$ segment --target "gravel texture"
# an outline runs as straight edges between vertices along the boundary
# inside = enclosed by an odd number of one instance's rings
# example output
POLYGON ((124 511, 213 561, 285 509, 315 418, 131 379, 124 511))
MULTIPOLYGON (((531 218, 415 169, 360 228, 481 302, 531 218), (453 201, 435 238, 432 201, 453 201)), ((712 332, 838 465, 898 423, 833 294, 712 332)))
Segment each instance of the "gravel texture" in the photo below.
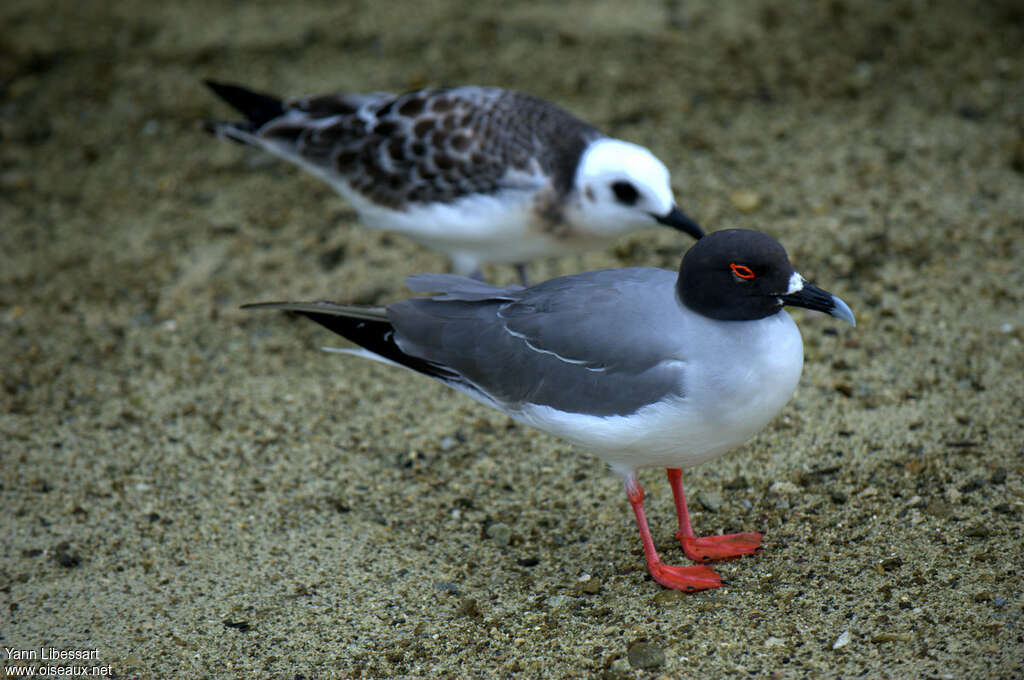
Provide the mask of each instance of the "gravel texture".
MULTIPOLYGON (((1021 678, 1024 482, 1024 12, 1018 2, 851 1, 471 3, 413 2, 82 3, 6 0, 0 13, 0 644, 12 650, 98 650, 97 659, 122 678, 759 677, 1021 678), (306 321, 238 309, 245 302, 278 299, 394 300, 404 296, 403 275, 444 269, 444 258, 363 226, 325 184, 256 152, 210 138, 200 121, 233 115, 200 84, 205 76, 292 95, 335 89, 398 90, 434 84, 499 84, 552 99, 616 135, 647 145, 669 163, 681 205, 709 229, 749 226, 779 237, 803 274, 847 300, 859 326, 796 311, 807 345, 804 375, 797 395, 772 425, 741 449, 684 475, 698 532, 765 531, 764 553, 719 565, 730 586, 692 596, 664 590, 648 578, 628 501, 599 461, 411 373, 317 350, 335 339, 306 321)), ((591 268, 644 264, 675 268, 688 240, 666 229, 625 238, 613 250, 535 265, 535 280, 591 268)), ((664 473, 642 474, 656 544, 668 560, 683 564, 664 473)), ((511 268, 487 269, 491 281, 513 281, 511 268)))

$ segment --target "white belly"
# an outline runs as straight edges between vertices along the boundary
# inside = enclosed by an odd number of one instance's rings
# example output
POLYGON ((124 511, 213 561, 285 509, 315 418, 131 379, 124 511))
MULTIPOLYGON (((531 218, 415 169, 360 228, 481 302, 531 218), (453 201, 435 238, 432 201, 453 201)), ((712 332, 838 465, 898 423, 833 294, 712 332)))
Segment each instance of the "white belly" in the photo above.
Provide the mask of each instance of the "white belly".
POLYGON ((646 467, 687 468, 719 456, 750 439, 777 415, 795 391, 801 373, 803 360, 802 341, 797 326, 783 310, 771 317, 751 322, 702 322, 691 336, 695 341, 681 349, 683 368, 682 395, 643 408, 627 416, 598 417, 567 413, 543 406, 529 406, 512 415, 523 422, 571 441, 601 457, 622 474, 646 467))

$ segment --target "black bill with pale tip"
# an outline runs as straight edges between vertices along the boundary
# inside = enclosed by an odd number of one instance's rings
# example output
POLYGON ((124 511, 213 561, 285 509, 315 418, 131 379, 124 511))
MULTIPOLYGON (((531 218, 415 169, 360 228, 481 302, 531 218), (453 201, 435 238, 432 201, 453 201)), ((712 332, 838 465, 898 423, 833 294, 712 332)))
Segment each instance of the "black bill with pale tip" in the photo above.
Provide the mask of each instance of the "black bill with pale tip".
POLYGON ((674 206, 670 212, 664 216, 652 215, 657 222, 688 234, 697 239, 704 237, 704 232, 699 225, 678 208, 674 206))
POLYGON ((778 297, 784 305, 796 306, 825 313, 848 322, 852 325, 856 325, 853 313, 849 306, 842 300, 836 296, 805 281, 800 289, 792 293, 778 297))

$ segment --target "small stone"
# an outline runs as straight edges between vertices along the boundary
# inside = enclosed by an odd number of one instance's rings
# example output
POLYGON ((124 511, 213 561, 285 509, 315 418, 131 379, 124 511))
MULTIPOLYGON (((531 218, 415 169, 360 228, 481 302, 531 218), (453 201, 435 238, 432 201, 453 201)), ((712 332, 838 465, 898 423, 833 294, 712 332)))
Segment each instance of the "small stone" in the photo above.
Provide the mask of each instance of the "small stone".
POLYGON ((469 618, 480 618, 482 615, 479 610, 477 601, 473 598, 463 598, 460 602, 456 613, 461 616, 465 616, 469 618))
POLYGON ((912 639, 910 635, 905 633, 882 633, 872 637, 870 641, 875 644, 888 642, 901 641, 906 642, 912 639))
POLYGON ((452 595, 458 596, 460 592, 457 584, 450 582, 435 582, 433 585, 435 590, 452 595))
POLYGON ((559 594, 548 597, 546 603, 547 609, 550 611, 560 610, 566 608, 570 603, 572 598, 562 594, 559 594))
POLYGON ((789 481, 774 481, 769 488, 769 492, 775 495, 794 494, 798 494, 802 493, 802 489, 795 484, 789 481))
POLYGON ((878 495, 878 489, 873 486, 867 486, 856 495, 866 499, 874 497, 878 495))
POLYGON ((971 493, 983 487, 985 482, 980 477, 976 477, 969 480, 958 488, 961 493, 971 493))
POLYGON ((1007 478, 1007 471, 1005 467, 999 467, 994 470, 990 479, 992 484, 1000 485, 1005 483, 1007 478))
POLYGON ((727 490, 738 490, 747 488, 749 485, 748 481, 745 476, 740 475, 729 481, 723 486, 727 490))
POLYGON ((663 590, 651 598, 651 603, 657 606, 666 606, 686 599, 689 596, 681 590, 663 590))
POLYGON ((443 451, 447 451, 455 446, 456 441, 453 437, 449 436, 445 436, 440 440, 439 444, 439 448, 443 451))
POLYGON ((939 518, 944 518, 948 517, 952 514, 952 510, 950 504, 940 499, 934 499, 925 506, 925 512, 939 518))
POLYGON ((761 203, 761 197, 755 192, 748 189, 738 189, 730 194, 730 200, 733 206, 742 213, 750 213, 758 209, 761 203))
POLYGON ((837 650, 842 648, 848 645, 852 640, 851 631, 847 630, 840 634, 832 646, 832 650, 837 650))
POLYGON ((664 651, 656 644, 644 641, 634 643, 629 647, 627 652, 630 665, 635 668, 650 669, 657 668, 664 665, 666 659, 664 651))
POLYGON ((630 672, 630 666, 628 660, 621 658, 616 658, 609 666, 608 670, 610 677, 626 677, 630 672))
POLYGON ((510 527, 504 523, 498 522, 492 524, 487 528, 486 533, 487 537, 499 546, 509 546, 512 535, 512 531, 510 527))
POLYGON ((884 571, 889 572, 897 570, 902 566, 903 562, 899 557, 894 557, 886 559, 881 562, 881 566, 884 571))
POLYGON ((711 512, 717 512, 720 508, 722 504, 722 497, 718 492, 712 491, 702 491, 697 494, 697 499, 703 508, 711 512))
POLYGON ((845 504, 847 500, 846 494, 839 490, 832 490, 829 494, 830 499, 834 504, 839 505, 845 504))
POLYGON ((321 270, 329 272, 335 269, 344 261, 346 252, 346 247, 343 245, 330 249, 320 254, 317 259, 321 270))
POLYGON ((852 397, 854 393, 853 386, 846 382, 836 382, 834 385, 834 389, 841 394, 846 397, 852 397))
POLYGON ((993 606, 997 608, 1001 608, 1008 604, 1008 599, 1003 597, 999 595, 995 595, 991 601, 993 606))
POLYGON ((1024 137, 1020 137, 1017 141, 1012 150, 1010 160, 1010 165, 1012 169, 1021 174, 1024 174, 1024 137))
POLYGON ((982 523, 978 523, 971 526, 966 527, 963 532, 965 536, 979 538, 984 538, 991 535, 991 529, 986 525, 982 523))
POLYGON ((582 593, 593 594, 600 592, 603 584, 601 578, 592 578, 580 583, 579 589, 582 593))
POLYGON ((847 77, 847 93, 855 96, 870 87, 872 82, 872 74, 873 70, 871 64, 865 61, 861 61, 856 66, 855 70, 847 77))
POLYGON ((69 541, 63 541, 54 548, 53 558, 61 567, 69 569, 79 566, 81 559, 79 555, 73 551, 69 541))
POLYGON ((767 647, 784 647, 786 646, 785 642, 782 638, 771 636, 765 640, 764 645, 767 647))

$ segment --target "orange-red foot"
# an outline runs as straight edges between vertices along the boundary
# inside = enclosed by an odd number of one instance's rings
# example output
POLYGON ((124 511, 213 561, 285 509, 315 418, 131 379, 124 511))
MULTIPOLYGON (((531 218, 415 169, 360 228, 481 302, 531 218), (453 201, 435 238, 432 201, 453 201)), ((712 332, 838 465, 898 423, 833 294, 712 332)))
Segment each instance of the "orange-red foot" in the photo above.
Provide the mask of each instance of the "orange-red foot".
POLYGON ((761 551, 762 534, 754 532, 745 532, 734 534, 700 537, 688 537, 677 534, 684 552, 689 559, 699 562, 704 562, 732 558, 761 551))
POLYGON ((648 564, 651 575, 658 583, 667 588, 680 590, 688 592, 695 592, 720 587, 723 583, 722 578, 708 566, 700 565, 681 567, 667 565, 659 561, 648 564))

